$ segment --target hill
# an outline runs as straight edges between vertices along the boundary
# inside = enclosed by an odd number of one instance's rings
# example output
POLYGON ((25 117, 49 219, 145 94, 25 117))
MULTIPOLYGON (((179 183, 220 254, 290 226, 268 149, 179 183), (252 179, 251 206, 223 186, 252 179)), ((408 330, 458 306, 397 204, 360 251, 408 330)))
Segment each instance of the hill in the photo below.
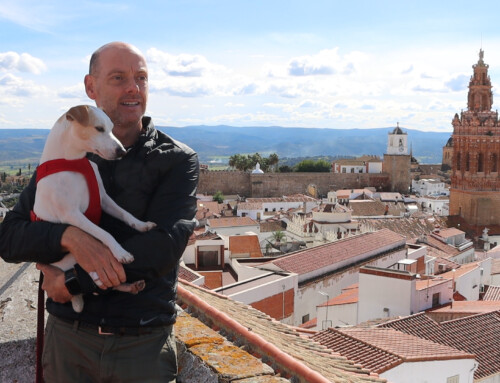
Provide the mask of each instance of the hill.
MULTIPOLYGON (((253 153, 258 152, 264 156, 274 152, 281 158, 285 157, 332 156, 360 156, 366 154, 372 154, 381 156, 386 152, 388 134, 394 128, 362 129, 340 130, 332 129, 285 128, 281 127, 248 127, 242 128, 223 126, 192 126, 183 128, 165 127, 159 127, 166 133, 197 150, 201 159, 205 162, 208 158, 220 156, 228 156, 238 153, 253 153)), ((452 133, 425 132, 408 129, 404 129, 408 134, 411 147, 414 155, 420 163, 442 163, 442 150, 452 133)))
MULTIPOLYGON (((372 154, 382 156, 386 150, 388 134, 393 128, 339 130, 331 129, 321 129, 270 127, 234 127, 222 125, 218 126, 157 127, 178 140, 185 143, 198 152, 202 163, 215 158, 223 158, 239 153, 252 153, 259 152, 262 156, 277 153, 280 158, 310 157, 317 156, 359 156, 365 154, 372 154)), ((0 163, 37 162, 41 155, 49 130, 45 129, 0 129, 0 163)), ((410 145, 417 160, 422 163, 441 163, 442 149, 452 133, 423 132, 409 129, 403 129, 408 133, 410 145)))

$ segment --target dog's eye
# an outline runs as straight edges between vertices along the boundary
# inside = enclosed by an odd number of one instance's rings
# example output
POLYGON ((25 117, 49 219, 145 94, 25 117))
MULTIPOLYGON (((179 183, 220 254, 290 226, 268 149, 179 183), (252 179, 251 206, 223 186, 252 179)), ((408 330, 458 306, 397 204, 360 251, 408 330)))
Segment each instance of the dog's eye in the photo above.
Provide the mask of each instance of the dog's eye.
POLYGON ((105 131, 105 129, 101 126, 95 126, 95 128, 98 132, 102 132, 101 133, 105 131))

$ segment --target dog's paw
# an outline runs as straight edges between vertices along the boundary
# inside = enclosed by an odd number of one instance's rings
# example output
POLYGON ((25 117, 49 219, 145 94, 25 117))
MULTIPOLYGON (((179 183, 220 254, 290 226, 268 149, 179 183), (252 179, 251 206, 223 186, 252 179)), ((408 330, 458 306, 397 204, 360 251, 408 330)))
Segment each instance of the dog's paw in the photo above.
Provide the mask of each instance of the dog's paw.
POLYGON ((140 280, 132 283, 125 283, 121 284, 118 286, 114 287, 114 289, 119 291, 133 294, 137 294, 138 293, 144 289, 146 285, 144 280, 140 280))
POLYGON ((130 293, 135 294, 139 293, 140 291, 144 290, 144 289, 146 285, 144 280, 140 280, 133 283, 131 283, 131 286, 130 293))
POLYGON ((124 251, 117 255, 115 255, 115 257, 120 263, 124 264, 128 264, 134 261, 134 256, 131 254, 125 251, 124 251))
POLYGON ((147 221, 149 222, 141 222, 137 224, 132 225, 133 228, 141 232, 145 232, 150 230, 157 226, 156 225, 154 222, 147 221))

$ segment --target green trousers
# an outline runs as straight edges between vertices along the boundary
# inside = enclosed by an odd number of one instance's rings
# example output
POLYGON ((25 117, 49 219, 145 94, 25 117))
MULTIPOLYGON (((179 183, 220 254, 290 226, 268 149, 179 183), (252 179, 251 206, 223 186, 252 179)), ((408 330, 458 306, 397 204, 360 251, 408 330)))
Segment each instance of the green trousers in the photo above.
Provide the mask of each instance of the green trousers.
POLYGON ((177 368, 176 347, 173 326, 153 328, 152 334, 136 335, 100 335, 94 330, 71 324, 49 315, 45 331, 45 341, 42 359, 45 383, 139 383, 176 382, 177 368))

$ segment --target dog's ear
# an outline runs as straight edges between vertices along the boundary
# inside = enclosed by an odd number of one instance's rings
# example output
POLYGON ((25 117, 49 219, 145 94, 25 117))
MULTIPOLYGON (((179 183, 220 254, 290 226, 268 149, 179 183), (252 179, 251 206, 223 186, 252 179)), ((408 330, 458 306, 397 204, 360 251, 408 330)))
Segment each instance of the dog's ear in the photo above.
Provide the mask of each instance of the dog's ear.
POLYGON ((78 106, 72 107, 66 114, 66 119, 70 121, 74 121, 76 120, 80 125, 84 125, 84 126, 88 125, 89 119, 89 110, 88 106, 84 105, 80 105, 78 106))

